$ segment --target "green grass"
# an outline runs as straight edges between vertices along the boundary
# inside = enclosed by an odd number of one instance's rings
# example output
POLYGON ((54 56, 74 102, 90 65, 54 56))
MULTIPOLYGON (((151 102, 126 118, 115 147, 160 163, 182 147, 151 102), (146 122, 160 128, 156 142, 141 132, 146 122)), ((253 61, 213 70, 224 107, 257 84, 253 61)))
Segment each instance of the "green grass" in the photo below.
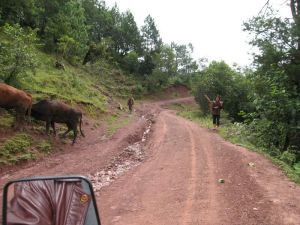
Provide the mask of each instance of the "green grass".
MULTIPOLYGON (((82 66, 79 62, 77 67, 69 64, 64 60, 59 60, 65 64, 65 70, 60 70, 55 68, 56 56, 47 54, 37 49, 36 51, 37 57, 37 67, 34 72, 30 71, 23 75, 18 76, 13 85, 32 94, 34 103, 42 99, 54 99, 63 101, 72 106, 79 107, 83 110, 85 115, 99 119, 105 115, 108 110, 108 101, 115 102, 115 98, 118 97, 125 101, 130 96, 136 92, 138 81, 135 80, 133 76, 124 75, 120 70, 113 68, 116 66, 103 62, 99 62, 95 64, 82 66)), ((44 123, 33 123, 32 130, 29 134, 22 134, 16 133, 10 130, 10 135, 0 141, 0 165, 8 164, 12 165, 19 162, 37 158, 41 155, 48 154, 53 151, 51 142, 40 137, 45 131, 44 123)), ((132 117, 127 117, 123 119, 119 119, 119 115, 115 116, 111 115, 108 120, 108 131, 109 135, 113 135, 118 129, 128 124, 132 117)), ((4 110, 0 110, 0 132, 4 132, 9 129, 14 122, 14 116, 4 110)), ((58 126, 58 131, 65 131, 65 127, 58 126)), ((97 124, 94 129, 101 125, 97 124)))
POLYGON ((204 116, 201 112, 197 111, 182 111, 177 114, 185 118, 195 122, 202 126, 202 127, 209 128, 209 129, 213 127, 212 125, 211 118, 210 116, 204 116))
POLYGON ((49 154, 52 150, 52 146, 50 142, 46 140, 43 140, 37 144, 36 147, 40 152, 45 152, 43 153, 49 154))
POLYGON ((240 123, 233 123, 235 124, 229 123, 227 124, 222 124, 222 125, 219 132, 222 137, 227 140, 235 144, 239 144, 240 145, 248 148, 252 150, 253 150, 256 148, 249 140, 248 136, 245 135, 243 130, 247 128, 242 124, 240 123))
POLYGON ((129 123, 133 118, 132 114, 125 117, 122 117, 117 114, 112 114, 112 115, 108 117, 106 121, 108 126, 107 131, 108 136, 112 136, 117 130, 129 124, 129 123))
POLYGON ((14 118, 11 114, 4 110, 1 110, 0 113, 0 127, 1 131, 3 128, 3 130, 9 128, 13 125, 15 119, 14 118))
POLYGON ((203 127, 207 128, 211 128, 213 127, 212 125, 211 116, 208 115, 204 115, 197 105, 188 105, 180 103, 173 103, 169 105, 168 104, 167 108, 178 111, 177 112, 177 115, 181 116, 189 120, 197 123, 203 127))
POLYGON ((71 66, 64 61, 66 70, 60 70, 54 67, 56 59, 50 55, 38 51, 38 67, 34 73, 30 72, 19 81, 23 89, 30 91, 33 95, 35 101, 46 98, 65 100, 71 104, 78 104, 92 108, 93 109, 88 111, 94 111, 97 109, 104 112, 106 108, 105 106, 106 98, 98 89, 97 84, 98 82, 96 77, 79 68, 71 66))
POLYGON ((250 141, 250 137, 248 133, 243 131, 247 127, 245 127, 244 128, 242 124, 236 123, 238 124, 228 124, 224 126, 220 129, 220 135, 225 139, 235 144, 237 144, 246 148, 253 151, 258 152, 263 155, 267 158, 271 160, 274 164, 278 165, 291 180, 299 184, 300 184, 300 175, 299 168, 300 162, 297 163, 293 165, 294 164, 289 161, 291 160, 287 160, 287 157, 282 156, 286 156, 286 152, 282 153, 278 150, 277 149, 276 153, 279 152, 279 156, 272 155, 272 151, 269 150, 271 149, 266 149, 253 143, 253 141, 250 141))
POLYGON ((117 69, 117 66, 113 65, 100 61, 96 62, 98 63, 93 64, 89 64, 84 67, 84 70, 89 73, 96 75, 97 80, 101 87, 101 91, 104 95, 108 95, 112 96, 116 98, 121 98, 125 99, 133 95, 137 97, 143 94, 145 90, 141 85, 141 81, 140 78, 129 74, 124 74, 123 70, 117 69))
POLYGON ((32 160, 36 159, 42 155, 48 154, 52 150, 52 146, 50 142, 46 140, 35 140, 32 136, 25 133, 18 133, 13 136, 9 138, 8 138, 0 144, 0 166, 3 165, 13 165, 23 161, 32 160))
POLYGON ((28 135, 24 133, 20 133, 7 140, 2 144, 1 149, 1 154, 4 155, 8 155, 12 153, 18 154, 19 153, 24 153, 29 146, 31 145, 32 141, 31 137, 28 135))
POLYGON ((34 158, 28 150, 32 143, 32 138, 28 135, 24 133, 20 133, 8 139, 0 145, 0 161, 1 159, 0 166, 2 161, 3 164, 16 164, 17 162, 26 160, 34 158))

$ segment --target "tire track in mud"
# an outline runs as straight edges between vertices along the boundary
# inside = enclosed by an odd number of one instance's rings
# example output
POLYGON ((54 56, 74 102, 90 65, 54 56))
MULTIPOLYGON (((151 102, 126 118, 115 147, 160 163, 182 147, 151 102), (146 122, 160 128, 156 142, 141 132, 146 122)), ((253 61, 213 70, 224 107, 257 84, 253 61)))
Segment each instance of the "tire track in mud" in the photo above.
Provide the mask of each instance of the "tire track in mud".
POLYGON ((211 145, 212 141, 207 133, 208 132, 203 132, 204 130, 192 122, 188 121, 190 129, 196 142, 197 149, 196 153, 198 169, 199 172, 197 177, 198 183, 199 194, 197 197, 197 204, 194 205, 194 220, 199 224, 204 224, 208 225, 221 224, 219 218, 218 206, 216 198, 217 194, 217 189, 215 169, 215 163, 213 153, 214 150, 211 145), (197 135, 201 134, 201 136, 197 135))
POLYGON ((191 165, 189 181, 188 180, 189 185, 187 189, 188 192, 186 202, 183 211, 182 222, 179 224, 188 224, 193 219, 192 216, 191 212, 194 204, 194 201, 196 193, 196 187, 197 183, 196 178, 196 169, 197 171, 196 164, 197 158, 196 154, 195 143, 194 137, 189 126, 185 125, 185 127, 188 133, 191 147, 190 146, 190 151, 191 165))
POLYGON ((216 200, 216 177, 214 173, 214 164, 211 149, 206 148, 210 143, 209 138, 205 134, 202 138, 196 135, 199 134, 199 127, 196 126, 189 121, 184 121, 184 125, 189 135, 189 141, 190 145, 188 150, 190 155, 190 175, 188 179, 187 195, 185 205, 183 210, 182 219, 178 224, 193 225, 203 224, 207 225, 220 224, 217 220, 218 216, 218 208, 216 200))
POLYGON ((194 177, 196 175, 196 159, 193 167, 191 163, 191 132, 189 132, 187 126, 183 126, 180 118, 167 111, 165 111, 160 114, 155 123, 154 132, 151 136, 152 143, 149 143, 147 147, 151 156, 139 167, 126 174, 111 186, 100 193, 100 198, 105 199, 106 191, 118 189, 118 193, 114 192, 113 196, 109 193, 110 199, 103 207, 105 220, 105 224, 114 224, 118 225, 129 224, 133 225, 144 224, 182 224, 183 219, 189 222, 190 218, 183 218, 187 215, 188 217, 193 205, 193 198, 195 194, 196 184, 189 185, 189 182, 196 182, 191 179, 191 170, 194 177), (114 214, 107 216, 106 215, 112 205, 114 214), (121 205, 116 204, 115 201, 121 202, 121 205), (187 198, 192 201, 187 202, 187 198))

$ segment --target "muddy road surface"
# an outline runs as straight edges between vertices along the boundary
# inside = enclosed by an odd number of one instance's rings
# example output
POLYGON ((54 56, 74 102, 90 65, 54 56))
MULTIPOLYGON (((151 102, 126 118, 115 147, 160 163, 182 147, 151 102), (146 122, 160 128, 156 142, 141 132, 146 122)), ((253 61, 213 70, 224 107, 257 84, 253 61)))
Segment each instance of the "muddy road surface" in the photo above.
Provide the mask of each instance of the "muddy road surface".
POLYGON ((178 116, 175 112, 161 107, 161 105, 177 101, 193 101, 189 97, 184 99, 144 104, 138 108, 131 123, 119 130, 110 138, 103 138, 103 131, 93 131, 84 139, 80 139, 78 145, 73 148, 28 165, 0 174, 0 188, 8 180, 20 177, 43 175, 81 174, 91 178, 95 187, 102 225, 201 225, 300 225, 300 187, 287 179, 280 170, 269 161, 259 154, 229 143, 225 141, 214 131, 202 128, 192 122, 178 116), (225 183, 220 183, 218 179, 223 179, 225 183))

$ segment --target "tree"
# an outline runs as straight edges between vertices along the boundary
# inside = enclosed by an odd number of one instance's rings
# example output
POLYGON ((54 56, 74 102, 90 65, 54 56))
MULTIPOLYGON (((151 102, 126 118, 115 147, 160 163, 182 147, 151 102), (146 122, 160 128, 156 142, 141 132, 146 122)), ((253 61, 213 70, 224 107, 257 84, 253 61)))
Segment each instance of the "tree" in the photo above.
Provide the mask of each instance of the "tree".
POLYGON ((236 71, 231 68, 223 61, 220 62, 212 61, 208 67, 195 76, 192 82, 194 87, 192 87, 196 100, 200 106, 201 109, 205 114, 209 112, 208 103, 204 95, 208 95, 212 100, 219 94, 224 102, 225 109, 229 114, 229 116, 235 120, 242 119, 238 116, 240 111, 247 111, 247 93, 248 95, 247 87, 246 78, 236 71))
POLYGON ((36 66, 36 61, 35 46, 38 40, 36 34, 37 30, 27 29, 23 29, 19 24, 13 25, 6 24, 1 28, 1 32, 0 49, 0 79, 9 84, 13 83, 17 84, 17 78, 22 75, 26 74, 27 70, 34 70, 36 66))
POLYGON ((162 40, 160 37, 160 35, 154 20, 149 14, 144 21, 144 24, 141 29, 142 36, 143 40, 142 44, 144 51, 148 52, 146 53, 159 52, 162 44, 162 40))
POLYGON ((121 32, 121 45, 122 53, 125 54, 130 51, 141 52, 141 38, 139 30, 134 19, 134 17, 130 11, 126 11, 125 13, 122 13, 120 28, 121 32))
POLYGON ((174 49, 170 46, 166 44, 164 44, 163 46, 162 44, 161 50, 159 54, 156 54, 155 60, 156 62, 156 69, 160 71, 162 73, 164 73, 169 77, 178 75, 177 70, 175 58, 176 57, 175 54, 174 49))
POLYGON ((130 11, 128 9, 125 13, 120 13, 118 8, 116 4, 110 11, 111 14, 113 19, 113 23, 114 25, 112 30, 111 31, 111 35, 112 39, 114 42, 115 56, 117 60, 122 61, 122 57, 124 57, 127 53, 131 51, 135 51, 136 53, 140 54, 141 50, 141 38, 139 30, 134 19, 134 17, 130 11))
POLYGON ((297 50, 300 51, 300 0, 290 0, 290 6, 292 14, 294 20, 294 24, 296 31, 295 33, 297 41, 297 50))
POLYGON ((88 31, 89 35, 89 40, 92 42, 97 43, 101 42, 103 38, 111 37, 112 31, 114 27, 113 18, 111 12, 106 5, 104 1, 92 0, 83 0, 82 5, 85 11, 86 23, 90 28, 88 31))
POLYGON ((3 24, 8 23, 13 24, 18 23, 22 26, 29 26, 33 28, 35 28, 37 24, 36 18, 38 14, 38 9, 36 6, 36 0, 28 0, 24 1, 14 0, 1 0, 0 3, 0 25, 5 25, 3 24))
POLYGON ((46 38, 48 41, 48 46, 50 43, 66 57, 70 58, 74 56, 82 56, 85 52, 87 48, 88 34, 88 28, 85 23, 84 9, 79 1, 71 0, 61 7, 59 11, 54 17, 50 18, 47 24, 45 32, 46 38))
POLYGON ((93 42, 89 45, 89 49, 86 54, 83 61, 83 65, 84 65, 88 62, 94 63, 95 62, 100 59, 103 59, 109 61, 113 61, 113 48, 114 44, 113 40, 109 37, 107 38, 103 38, 102 41, 97 44, 93 43, 93 42))
POLYGON ((291 9, 294 21, 277 17, 271 9, 262 15, 253 18, 244 24, 245 30, 254 36, 250 43, 260 50, 254 54, 254 60, 256 68, 256 72, 250 75, 249 78, 253 87, 253 93, 252 97, 255 110, 247 115, 251 126, 254 132, 259 134, 257 141, 261 140, 265 147, 270 148, 275 148, 284 151, 291 149, 300 152, 300 92, 299 74, 300 70, 300 62, 299 39, 300 35, 299 18, 299 1, 291 0, 291 9))
POLYGON ((192 57, 191 55, 193 51, 193 47, 191 43, 190 43, 187 45, 179 45, 173 42, 171 44, 171 48, 173 49, 175 53, 175 57, 176 69, 178 73, 184 76, 189 76, 193 74, 197 71, 198 67, 197 63, 196 62, 192 57))
POLYGON ((139 64, 138 55, 135 51, 131 51, 123 57, 122 63, 122 67, 127 71, 130 73, 135 74, 137 74, 139 69, 139 64))
POLYGON ((139 68, 139 74, 144 75, 151 75, 156 65, 153 58, 150 54, 146 54, 141 60, 139 68))

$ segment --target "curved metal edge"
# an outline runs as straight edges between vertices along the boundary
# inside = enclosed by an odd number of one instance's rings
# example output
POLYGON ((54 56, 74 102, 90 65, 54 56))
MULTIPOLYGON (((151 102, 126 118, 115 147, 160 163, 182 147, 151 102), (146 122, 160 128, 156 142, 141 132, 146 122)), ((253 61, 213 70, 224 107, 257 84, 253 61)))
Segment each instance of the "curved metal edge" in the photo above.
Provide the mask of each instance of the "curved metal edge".
POLYGON ((2 223, 3 225, 7 225, 6 210, 7 212, 7 195, 9 186, 14 183, 19 182, 31 181, 44 180, 52 180, 71 179, 79 179, 83 180, 88 183, 89 187, 92 191, 91 192, 93 203, 95 207, 95 210, 98 224, 101 225, 100 217, 96 201, 95 195, 93 189, 92 183, 91 182, 87 177, 79 175, 70 175, 68 176, 40 176, 24 178, 17 179, 10 181, 9 182, 5 184, 3 192, 2 214, 2 223))

